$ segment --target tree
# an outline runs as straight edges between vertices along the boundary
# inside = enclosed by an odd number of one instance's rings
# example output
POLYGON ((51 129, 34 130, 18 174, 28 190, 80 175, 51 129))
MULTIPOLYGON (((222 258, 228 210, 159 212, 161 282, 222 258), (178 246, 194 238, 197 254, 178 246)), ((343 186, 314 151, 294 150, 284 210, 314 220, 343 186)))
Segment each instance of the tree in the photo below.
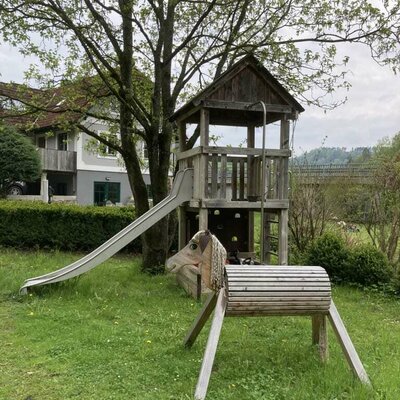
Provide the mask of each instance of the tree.
POLYGON ((391 139, 384 139, 375 149, 370 161, 375 168, 370 187, 370 201, 369 208, 366 218, 366 229, 373 242, 373 244, 385 254, 391 262, 400 262, 400 256, 398 250, 400 235, 400 132, 391 139))
POLYGON ((34 146, 28 138, 17 132, 14 128, 0 124, 0 197, 5 197, 7 190, 8 184, 13 181, 33 181, 39 178, 41 173, 41 166, 39 156, 34 146))
MULTIPOLYGON (((370 48, 372 57, 382 64, 390 64, 396 72, 399 66, 398 48, 399 4, 385 1, 378 8, 363 0, 338 0, 332 3, 322 0, 124 0, 64 0, 3 0, 0 6, 0 25, 4 40, 20 48, 23 54, 35 54, 49 73, 43 75, 38 68, 31 68, 27 77, 36 77, 42 85, 54 84, 59 78, 75 80, 95 73, 113 96, 118 107, 118 119, 105 110, 97 109, 98 116, 109 122, 118 124, 121 139, 119 143, 109 143, 84 127, 79 128, 121 153, 126 165, 138 215, 149 210, 148 197, 140 169, 140 158, 136 151, 134 144, 138 137, 147 142, 149 166, 154 202, 160 202, 167 194, 171 144, 175 129, 168 119, 180 102, 221 73, 236 60, 246 54, 255 53, 292 93, 307 102, 323 106, 335 106, 339 104, 324 104, 323 97, 339 87, 350 87, 344 77, 347 58, 337 59, 336 44, 348 42, 364 44, 370 48), (150 100, 145 99, 136 87, 132 72, 135 67, 146 73, 152 82, 150 100)), ((167 250, 168 219, 164 219, 143 236, 144 268, 151 269, 164 263, 167 250)), ((193 146, 198 131, 188 140, 187 147, 193 146)))

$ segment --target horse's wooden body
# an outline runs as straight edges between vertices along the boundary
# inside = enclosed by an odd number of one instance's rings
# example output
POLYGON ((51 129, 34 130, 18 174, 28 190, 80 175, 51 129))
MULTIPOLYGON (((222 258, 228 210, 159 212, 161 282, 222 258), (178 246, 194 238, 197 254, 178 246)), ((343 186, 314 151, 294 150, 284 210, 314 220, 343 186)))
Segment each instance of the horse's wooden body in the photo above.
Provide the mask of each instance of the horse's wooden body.
POLYGON ((212 289, 211 293, 189 331, 184 341, 185 346, 191 346, 195 341, 198 335, 213 311, 214 315, 195 393, 195 399, 205 399, 214 359, 219 338, 225 316, 307 315, 312 317, 312 343, 318 345, 320 357, 325 362, 328 357, 326 317, 328 317, 349 363, 354 373, 363 383, 370 384, 369 379, 333 302, 331 298, 331 288, 329 278, 324 269, 320 267, 308 266, 226 265, 224 269, 220 269, 225 275, 225 284, 217 289, 211 285, 212 254, 213 248, 210 246, 212 235, 207 231, 197 233, 185 248, 167 261, 167 269, 175 272, 184 265, 188 265, 200 274, 204 285, 212 289))

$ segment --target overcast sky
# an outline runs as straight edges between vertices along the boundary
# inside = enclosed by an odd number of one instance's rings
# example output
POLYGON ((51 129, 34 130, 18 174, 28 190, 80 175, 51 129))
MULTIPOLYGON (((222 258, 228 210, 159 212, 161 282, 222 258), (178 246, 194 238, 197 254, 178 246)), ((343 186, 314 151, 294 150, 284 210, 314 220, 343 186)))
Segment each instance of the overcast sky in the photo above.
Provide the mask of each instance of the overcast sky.
MULTIPOLYGON (((301 114, 296 126, 294 140, 296 154, 324 145, 331 147, 344 147, 348 148, 363 146, 374 146, 382 137, 391 136, 400 131, 400 77, 393 74, 389 68, 378 66, 369 56, 368 49, 354 45, 343 51, 351 56, 350 62, 348 67, 351 71, 348 77, 352 87, 349 92, 342 92, 342 97, 347 96, 347 103, 334 110, 325 112, 315 107, 305 107, 305 112, 301 114)), ((15 50, 6 45, 0 45, 0 80, 6 82, 11 81, 22 82, 24 70, 29 66, 31 60, 24 58, 15 50)), ((270 129, 267 134, 271 140, 271 147, 276 147, 277 140, 277 134, 270 129)), ((222 143, 238 144, 232 142, 232 135, 224 130, 222 143)))

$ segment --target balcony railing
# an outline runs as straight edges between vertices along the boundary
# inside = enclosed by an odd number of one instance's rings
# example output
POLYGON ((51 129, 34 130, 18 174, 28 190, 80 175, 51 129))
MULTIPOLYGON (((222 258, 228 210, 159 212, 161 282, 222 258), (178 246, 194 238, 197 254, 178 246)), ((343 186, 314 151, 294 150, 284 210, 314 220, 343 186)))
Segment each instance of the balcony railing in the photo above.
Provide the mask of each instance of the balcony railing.
POLYGON ((40 156, 42 165, 42 169, 45 171, 70 172, 76 172, 76 152, 70 151, 65 151, 53 149, 38 148, 38 152, 40 156))
POLYGON ((286 206, 288 195, 287 191, 288 185, 288 159, 290 154, 290 150, 283 150, 267 149, 265 161, 266 177, 264 190, 261 185, 262 165, 261 161, 262 149, 256 149, 225 147, 213 147, 198 147, 178 154, 179 168, 183 169, 190 166, 194 168, 194 193, 193 198, 201 200, 211 206, 227 202, 239 207, 242 202, 251 202, 258 203, 263 195, 265 201, 270 203, 271 207, 275 204, 278 208, 286 206))

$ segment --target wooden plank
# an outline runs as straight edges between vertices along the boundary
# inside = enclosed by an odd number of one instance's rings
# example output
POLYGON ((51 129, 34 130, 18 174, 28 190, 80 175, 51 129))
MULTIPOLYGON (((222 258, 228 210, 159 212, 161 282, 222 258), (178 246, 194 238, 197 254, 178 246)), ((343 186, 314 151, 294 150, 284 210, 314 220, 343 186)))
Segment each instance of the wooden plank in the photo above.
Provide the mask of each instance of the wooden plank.
POLYGON ((221 167, 220 174, 221 172, 220 179, 220 198, 225 199, 226 199, 227 170, 227 156, 225 155, 221 155, 221 167))
POLYGON ((210 377, 218 343, 226 310, 226 303, 225 290, 221 289, 219 292, 216 305, 213 319, 204 355, 196 388, 195 393, 195 399, 200 400, 205 399, 208 387, 210 377))
MULTIPOLYGON (((262 149, 257 148, 231 147, 209 146, 204 146, 203 153, 210 154, 222 154, 242 156, 262 156, 262 149)), ((266 158, 273 157, 290 157, 291 151, 287 149, 265 149, 266 158)), ((186 153, 191 150, 188 150, 186 153)))
POLYGON ((234 305, 229 303, 228 302, 227 311, 258 311, 267 312, 271 310, 283 310, 283 309, 296 311, 297 310, 303 310, 324 311, 328 313, 329 305, 323 303, 306 305, 307 304, 264 304, 264 303, 256 305, 248 304, 238 304, 234 305))
POLYGON ((217 295, 213 292, 209 294, 209 295, 201 310, 190 328, 183 342, 185 347, 191 347, 194 343, 199 334, 210 316, 215 307, 217 300, 217 295))
MULTIPOLYGON (((237 208, 259 210, 261 202, 249 202, 246 200, 241 200, 243 201, 237 200, 229 201, 218 199, 205 199, 202 203, 204 207, 211 208, 237 208)), ((264 208, 272 210, 287 209, 289 206, 289 200, 266 200, 264 204, 264 208)))
POLYGON ((240 165, 240 171, 239 194, 239 200, 245 200, 244 194, 245 192, 245 164, 243 159, 242 159, 239 161, 240 165))
MULTIPOLYGON (((253 105, 253 102, 228 101, 218 100, 204 100, 203 105, 208 108, 222 109, 231 110, 237 110, 241 111, 250 109, 250 105, 252 111, 263 111, 261 105, 257 104, 253 105)), ((266 104, 267 112, 280 113, 285 113, 289 114, 293 113, 292 107, 286 105, 276 104, 266 104)), ((235 85, 239 85, 242 80, 238 79, 233 88, 234 91, 238 92, 239 86, 236 87, 235 85)), ((236 99, 237 92, 234 96, 236 99)))
POLYGON ((262 277, 282 277, 280 276, 287 277, 299 277, 314 278, 312 277, 320 278, 324 278, 329 279, 326 273, 318 271, 298 271, 300 272, 294 271, 292 272, 286 271, 283 273, 280 271, 272 270, 271 272, 263 270, 259 271, 249 271, 247 274, 246 271, 237 270, 236 272, 230 271, 228 276, 230 280, 240 278, 242 279, 262 277))
MULTIPOLYGON (((268 291, 277 291, 281 292, 284 291, 288 291, 292 292, 295 287, 297 291, 307 292, 308 291, 317 292, 319 291, 324 292, 330 290, 330 286, 292 286, 288 285, 282 286, 281 285, 273 286, 272 285, 268 287, 268 291)), ((236 292, 261 292, 265 291, 265 286, 233 286, 229 288, 229 293, 236 292)))
POLYGON ((237 200, 237 160, 232 160, 232 180, 231 184, 232 192, 232 200, 235 201, 237 200))
MULTIPOLYGON (((229 299, 247 298, 251 297, 252 298, 256 298, 257 296, 262 297, 279 297, 277 298, 288 296, 286 297, 291 297, 294 295, 293 291, 267 291, 269 292, 261 291, 256 292, 254 291, 248 292, 244 292, 239 291, 237 292, 229 291, 229 299)), ((302 297, 300 296, 309 297, 319 297, 330 298, 331 294, 330 290, 322 291, 315 291, 309 290, 311 291, 300 291, 295 293, 296 297, 302 297)))
POLYGON ((280 280, 274 279, 268 280, 266 279, 262 281, 258 280, 253 281, 241 280, 237 282, 235 281, 231 282, 229 279, 229 289, 235 290, 236 286, 242 286, 250 288, 254 286, 267 288, 271 287, 282 286, 290 286, 295 288, 300 287, 298 288, 307 287, 325 287, 330 288, 330 281, 326 280, 320 282, 316 281, 301 280, 297 279, 291 280, 280 280))
POLYGON ((361 361, 353 344, 336 307, 332 300, 328 316, 334 331, 341 346, 346 358, 349 365, 356 377, 363 383, 367 385, 371 385, 370 381, 361 361))
POLYGON ((245 311, 239 310, 241 311, 226 310, 226 316, 232 317, 235 316, 239 317, 242 316, 246 316, 250 317, 251 316, 255 317, 266 316, 304 316, 317 315, 322 313, 321 310, 307 310, 279 309, 274 310, 251 310, 245 311))
POLYGON ((266 303, 297 302, 330 302, 330 296, 305 296, 301 292, 299 296, 295 293, 289 293, 288 291, 287 296, 254 296, 248 297, 242 296, 233 296, 229 295, 228 298, 229 303, 242 303, 255 302, 266 303))
POLYGON ((320 282, 329 282, 329 278, 326 276, 306 276, 308 275, 286 277, 281 275, 270 276, 268 275, 263 276, 243 277, 228 276, 229 285, 238 282, 242 283, 246 283, 255 282, 260 284, 270 282, 302 282, 300 283, 309 282, 317 283, 320 282))
POLYGON ((211 159, 212 159, 211 164, 211 198, 217 198, 218 184, 218 155, 216 154, 212 154, 211 159))
POLYGON ((177 160, 181 160, 194 157, 195 156, 199 154, 203 153, 203 148, 204 147, 200 146, 192 149, 181 152, 177 154, 177 160))

